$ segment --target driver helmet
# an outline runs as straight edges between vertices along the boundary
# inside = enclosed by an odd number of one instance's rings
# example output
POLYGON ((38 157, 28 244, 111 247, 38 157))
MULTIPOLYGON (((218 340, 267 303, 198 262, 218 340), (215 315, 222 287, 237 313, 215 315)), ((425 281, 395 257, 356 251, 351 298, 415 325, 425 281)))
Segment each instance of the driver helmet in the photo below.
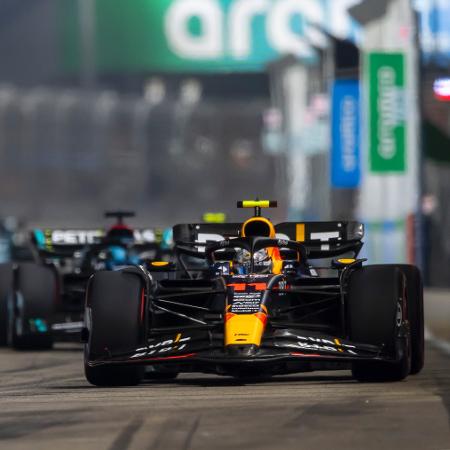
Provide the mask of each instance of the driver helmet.
MULTIPOLYGON (((275 229, 272 223, 268 219, 261 217, 253 217, 246 221, 242 226, 240 235, 243 237, 254 237, 258 236, 271 238, 275 238, 275 229)), ((273 263, 272 258, 273 249, 267 247, 266 249, 262 249, 254 253, 253 257, 254 265, 260 268, 262 267, 266 270, 271 271, 273 263)), ((237 251, 236 260, 240 272, 247 273, 250 267, 250 254, 246 249, 241 249, 237 251)))
POLYGON ((127 263, 128 259, 128 257, 126 249, 122 247, 118 246, 112 246, 108 249, 111 262, 115 265, 123 265, 127 263))
POLYGON ((139 264, 139 258, 131 251, 130 247, 135 241, 133 229, 132 229, 127 226, 122 224, 118 224, 110 228, 105 237, 105 241, 108 245, 106 268, 111 270, 118 266, 139 264))
POLYGON ((134 242, 134 233, 132 229, 124 225, 115 225, 109 229, 106 235, 106 241, 108 242, 120 244, 130 244, 134 242))

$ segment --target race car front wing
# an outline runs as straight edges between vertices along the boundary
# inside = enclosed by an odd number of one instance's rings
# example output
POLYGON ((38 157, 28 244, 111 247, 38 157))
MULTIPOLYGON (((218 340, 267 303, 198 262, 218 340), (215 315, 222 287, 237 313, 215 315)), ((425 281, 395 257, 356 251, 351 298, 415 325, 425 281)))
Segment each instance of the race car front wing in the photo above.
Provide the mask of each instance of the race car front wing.
POLYGON ((210 331, 189 333, 181 332, 170 335, 155 336, 149 340, 148 345, 119 354, 110 354, 105 348, 105 354, 88 361, 88 365, 92 366, 114 364, 142 364, 153 365, 162 364, 193 365, 197 364, 204 365, 266 365, 299 361, 338 363, 349 363, 356 360, 378 361, 395 361, 395 357, 389 354, 381 347, 364 344, 360 344, 334 337, 315 333, 284 329, 275 331, 272 335, 265 338, 260 348, 254 348, 252 352, 243 352, 239 354, 229 351, 223 344, 223 334, 215 334, 210 331))

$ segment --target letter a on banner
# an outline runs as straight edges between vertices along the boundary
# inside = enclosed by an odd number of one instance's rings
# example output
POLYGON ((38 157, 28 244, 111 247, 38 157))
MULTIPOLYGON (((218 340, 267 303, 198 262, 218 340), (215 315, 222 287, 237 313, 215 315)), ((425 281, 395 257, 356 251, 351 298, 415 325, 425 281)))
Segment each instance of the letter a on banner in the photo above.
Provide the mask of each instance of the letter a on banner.
POLYGON ((386 172, 406 172, 406 142, 405 79, 405 58, 403 53, 370 53, 366 59, 369 88, 369 153, 370 157, 369 164, 370 171, 375 173, 386 172))

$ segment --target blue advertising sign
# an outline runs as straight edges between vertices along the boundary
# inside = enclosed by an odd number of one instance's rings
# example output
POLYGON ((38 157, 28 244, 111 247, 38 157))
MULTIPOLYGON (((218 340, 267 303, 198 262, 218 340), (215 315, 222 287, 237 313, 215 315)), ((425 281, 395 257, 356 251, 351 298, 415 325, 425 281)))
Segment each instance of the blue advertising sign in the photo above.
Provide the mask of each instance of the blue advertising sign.
POLYGON ((360 90, 358 80, 336 80, 333 87, 332 102, 332 138, 331 161, 331 183, 333 187, 340 188, 355 188, 359 186, 360 180, 360 90))
POLYGON ((425 62, 435 62, 439 64, 447 64, 450 60, 450 2, 447 0, 415 0, 415 5, 420 14, 420 39, 425 62))

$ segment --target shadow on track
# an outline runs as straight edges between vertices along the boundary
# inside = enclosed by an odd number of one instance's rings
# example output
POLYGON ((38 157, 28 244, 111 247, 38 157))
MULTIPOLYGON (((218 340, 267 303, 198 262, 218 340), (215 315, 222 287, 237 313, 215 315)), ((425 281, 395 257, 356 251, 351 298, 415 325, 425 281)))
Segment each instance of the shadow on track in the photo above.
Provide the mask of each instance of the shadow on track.
POLYGON ((177 387, 236 387, 256 385, 269 384, 273 385, 277 384, 282 385, 286 383, 294 383, 327 385, 332 384, 344 384, 355 383, 351 376, 321 375, 309 375, 307 376, 288 376, 265 378, 259 378, 255 377, 249 378, 213 377, 183 378, 172 380, 145 380, 137 386, 127 386, 123 387, 117 386, 100 387, 94 386, 83 380, 83 385, 76 385, 72 386, 62 385, 58 385, 46 386, 46 389, 53 390, 80 390, 103 389, 128 389, 126 390, 134 389, 166 387, 172 386, 177 387))
POLYGON ((263 384, 279 384, 281 385, 287 383, 309 383, 322 384, 345 383, 354 382, 350 375, 321 375, 294 375, 284 376, 262 377, 250 377, 234 378, 230 377, 204 378, 181 378, 161 383, 161 381, 153 382, 151 380, 145 381, 145 385, 162 384, 172 384, 182 386, 217 387, 254 385, 263 384))

